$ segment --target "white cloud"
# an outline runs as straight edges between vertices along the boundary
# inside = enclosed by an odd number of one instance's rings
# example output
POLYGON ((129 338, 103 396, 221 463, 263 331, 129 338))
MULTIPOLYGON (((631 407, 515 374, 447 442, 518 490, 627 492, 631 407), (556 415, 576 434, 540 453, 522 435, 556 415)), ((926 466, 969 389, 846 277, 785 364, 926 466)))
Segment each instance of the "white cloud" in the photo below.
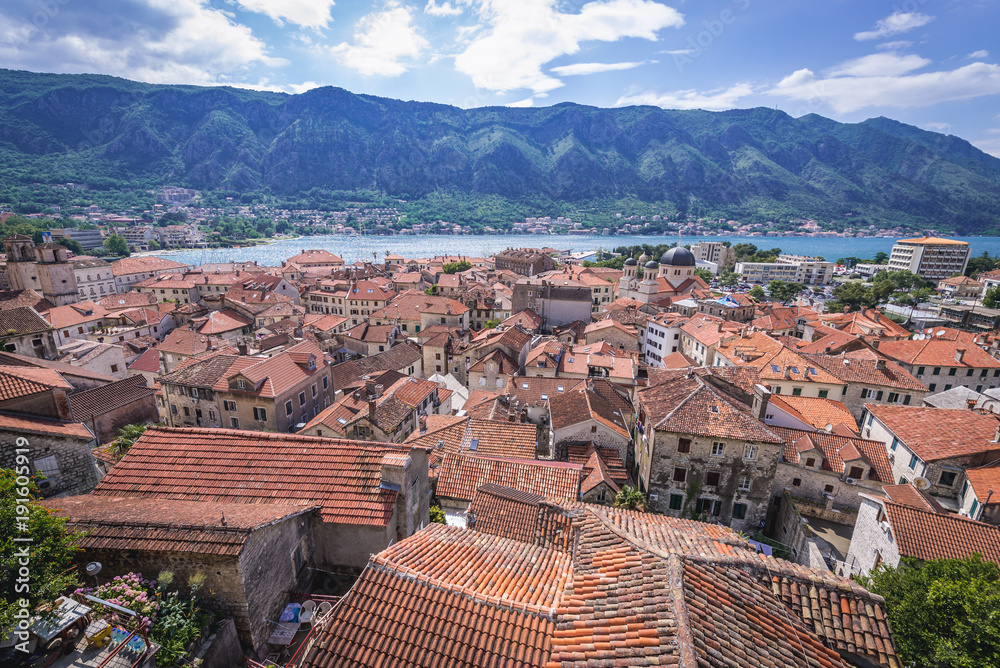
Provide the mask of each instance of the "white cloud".
POLYGON ((94 14, 93 7, 71 4, 60 6, 59 21, 51 21, 37 29, 29 23, 32 12, 23 12, 13 3, 0 8, 0 25, 8 25, 5 34, 16 38, 0 41, 0 60, 5 67, 70 73, 97 72, 153 83, 220 84, 235 85, 245 80, 249 68, 259 65, 279 68, 287 62, 269 55, 268 46, 254 35, 248 27, 234 22, 227 13, 210 7, 202 0, 146 0, 122 6, 112 22, 94 14))
MULTIPOLYGON (((800 69, 783 79, 767 93, 773 95, 803 101, 810 105, 825 104, 838 113, 850 113, 869 107, 894 107, 901 108, 929 106, 940 102, 968 99, 1000 93, 1000 66, 995 64, 974 63, 952 70, 899 75, 885 74, 844 74, 844 69, 819 78, 810 69, 800 69)), ((896 65, 898 70, 903 68, 905 60, 896 65)))
POLYGON ((975 140, 970 141, 972 144, 981 150, 996 157, 1000 158, 1000 138, 987 138, 989 139, 975 140))
POLYGON ((918 12, 895 12, 884 19, 878 21, 874 30, 856 33, 854 39, 861 41, 880 39, 904 33, 925 25, 935 18, 918 12))
POLYGON ((523 108, 534 107, 534 97, 530 97, 524 99, 506 104, 507 107, 523 108))
POLYGON ((948 130, 952 127, 950 123, 944 122, 928 122, 923 124, 923 128, 929 130, 939 132, 944 132, 948 130))
POLYGON ((898 41, 891 41, 880 44, 875 47, 880 50, 884 50, 893 51, 907 48, 913 46, 913 41, 900 40, 898 41))
POLYGON ((528 89, 536 93, 549 91, 564 85, 560 80, 544 73, 542 69, 546 64, 561 56, 578 53, 581 42, 594 41, 614 42, 624 38, 656 39, 658 30, 683 25, 683 17, 674 9, 649 0, 598 0, 582 5, 577 13, 564 13, 558 10, 559 0, 484 0, 480 8, 480 17, 486 29, 474 37, 466 49, 454 59, 457 70, 471 77, 475 87, 499 91, 528 89))
POLYGON ((735 108, 739 100, 753 94, 754 90, 750 84, 744 83, 739 83, 727 88, 702 92, 695 90, 682 90, 663 93, 643 92, 624 95, 616 102, 616 106, 643 105, 650 105, 673 109, 690 109, 721 110, 735 108))
POLYGON ((924 67, 933 61, 914 55, 901 56, 893 53, 873 54, 848 61, 830 70, 830 76, 898 76, 924 67))
POLYGON ((986 50, 977 50, 970 53, 966 56, 971 59, 983 59, 989 57, 989 52, 986 50))
POLYGON ((421 55, 428 46, 427 40, 418 33, 412 22, 411 9, 403 7, 395 7, 383 11, 369 14, 358 21, 353 37, 353 44, 343 43, 331 48, 332 54, 346 66, 364 75, 398 76, 407 71, 412 61, 421 55))
POLYGON ((330 10, 335 4, 334 0, 237 0, 240 6, 249 11, 265 14, 281 26, 286 21, 307 28, 326 28, 331 20, 330 10))
POLYGON ((551 71, 561 76, 565 76, 586 75, 611 71, 616 71, 632 69, 650 63, 654 63, 658 61, 639 61, 637 62, 601 63, 578 63, 562 66, 552 68, 551 71))
POLYGON ((687 49, 664 50, 655 52, 658 54, 673 55, 690 55, 695 54, 697 50, 693 48, 685 48, 687 49))
POLYGON ((433 0, 429 0, 423 11, 433 16, 455 16, 463 13, 463 9, 454 5, 449 2, 445 1, 439 5, 433 0))

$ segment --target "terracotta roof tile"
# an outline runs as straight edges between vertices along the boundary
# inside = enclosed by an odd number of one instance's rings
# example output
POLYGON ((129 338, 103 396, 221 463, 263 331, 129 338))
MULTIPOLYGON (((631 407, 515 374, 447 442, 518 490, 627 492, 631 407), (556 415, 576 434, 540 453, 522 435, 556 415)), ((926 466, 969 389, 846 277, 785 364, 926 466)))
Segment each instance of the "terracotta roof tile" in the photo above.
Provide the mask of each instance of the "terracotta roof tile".
POLYGON ((190 268, 190 265, 188 265, 155 256, 143 256, 139 257, 129 257, 120 259, 111 263, 112 269, 114 276, 122 276, 141 273, 152 273, 173 270, 190 268))
POLYGON ((943 506, 931 495, 914 487, 912 483, 905 483, 907 484, 885 485, 882 490, 890 500, 899 504, 939 514, 947 512, 943 506))
POLYGON ((12 333, 25 334, 39 332, 53 329, 52 325, 30 307, 0 308, 0 334, 4 335, 12 333))
POLYGON ((922 340, 883 341, 879 346, 879 353, 905 364, 914 365, 968 368, 977 368, 1000 369, 1000 361, 974 344, 963 341, 948 340, 934 337, 922 340), (958 361, 959 350, 963 351, 962 360, 958 361))
POLYGON ((99 387, 83 391, 70 395, 70 402, 74 417, 80 421, 86 421, 125 405, 140 401, 155 394, 155 390, 147 386, 145 377, 136 375, 99 387))
POLYGON ((562 393, 558 393, 550 398, 549 407, 553 429, 563 429, 590 420, 596 421, 627 439, 630 437, 627 423, 623 415, 607 399, 584 386, 562 393))
POLYGON ((0 413, 0 431, 31 433, 85 441, 93 440, 94 436, 84 424, 77 422, 66 422, 19 414, 7 413, 0 413))
POLYGON ((72 390, 72 385, 65 380, 57 371, 47 368, 36 368, 17 366, 0 365, 0 401, 25 397, 55 389, 72 390))
POLYGON ((963 559, 975 554, 981 554, 983 559, 1000 565, 1000 527, 972 520, 949 513, 942 514, 920 509, 886 500, 883 503, 900 555, 926 560, 943 558, 954 559, 963 559))
POLYGON ((990 466, 992 467, 972 468, 965 469, 965 474, 981 504, 985 504, 988 497, 991 498, 991 504, 996 503, 1000 503, 1000 466, 990 466), (991 489, 993 492, 992 499, 990 496, 991 489))
POLYGON ((322 519, 328 522, 386 527, 394 510, 396 492, 380 488, 382 456, 387 453, 408 453, 411 446, 283 434, 217 429, 173 429, 151 426, 92 493, 101 496, 154 498, 240 503, 266 503, 320 505, 322 519))
POLYGON ((579 498, 582 466, 569 463, 496 458, 449 453, 443 456, 437 476, 436 495, 441 497, 467 500, 471 501, 478 487, 488 482, 525 491, 539 492, 550 497, 574 500, 579 498))
POLYGON ((169 552, 238 556, 247 539, 254 530, 305 512, 310 512, 319 507, 288 504, 240 504, 148 498, 119 498, 103 496, 83 495, 44 501, 44 505, 56 515, 68 518, 68 530, 81 535, 74 540, 77 546, 84 549, 169 552))
POLYGON ((791 463, 801 463, 801 454, 815 448, 822 454, 821 469, 840 474, 846 473, 847 462, 859 457, 873 467, 877 481, 890 485, 894 480, 891 466, 883 443, 858 437, 820 432, 810 432, 773 426, 771 430, 785 438, 786 443, 783 453, 784 460, 791 463))
POLYGON ((998 429, 998 418, 992 414, 988 415, 969 410, 929 408, 916 406, 865 404, 866 410, 882 423, 925 463, 949 458, 982 454, 1000 447, 994 440, 998 429))
POLYGON ((770 402, 785 409, 808 425, 816 429, 821 430, 840 424, 846 425, 853 433, 858 433, 858 425, 850 411, 843 403, 826 398, 785 395, 771 395, 770 402))
POLYGON ((888 388, 922 392, 926 391, 926 387, 911 374, 894 362, 876 359, 860 359, 856 357, 843 355, 835 356, 831 355, 802 353, 804 357, 814 364, 822 367, 832 375, 844 382, 877 385, 888 388))

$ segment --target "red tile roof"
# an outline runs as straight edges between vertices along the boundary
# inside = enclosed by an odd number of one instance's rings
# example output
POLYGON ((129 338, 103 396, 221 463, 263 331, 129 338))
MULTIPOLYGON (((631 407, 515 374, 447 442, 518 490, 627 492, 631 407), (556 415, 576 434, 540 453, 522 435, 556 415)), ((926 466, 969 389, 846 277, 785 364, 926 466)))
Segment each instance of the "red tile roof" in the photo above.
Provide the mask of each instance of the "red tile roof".
POLYGON ((1000 423, 995 415, 960 409, 944 409, 913 406, 866 404, 865 409, 882 423, 925 463, 949 458, 983 454, 989 451, 1000 449, 1000 444, 994 442, 1000 423))
POLYGON ((564 462, 546 462, 534 460, 495 458, 449 453, 442 458, 437 477, 436 495, 440 497, 459 499, 471 501, 477 488, 484 484, 491 483, 526 491, 539 492, 549 497, 574 500, 579 499, 582 466, 564 462))
POLYGON ((218 335, 224 333, 242 329, 252 325, 253 321, 245 317, 230 308, 217 311, 213 311, 209 314, 207 320, 197 329, 201 334, 210 335, 218 335))
POLYGON ((0 431, 30 433, 86 441, 94 440, 94 436, 85 425, 78 422, 66 422, 19 414, 5 413, 0 413, 0 431))
POLYGON ((783 456, 785 461, 796 464, 801 463, 801 454, 816 448, 822 455, 821 469, 840 474, 846 473, 847 463, 860 458, 872 467, 878 480, 884 484, 891 484, 894 480, 884 443, 865 439, 859 437, 820 432, 809 432, 772 426, 772 430, 784 437, 786 441, 783 456))
POLYGON ((408 454, 411 446, 271 433, 216 429, 172 429, 152 426, 131 448, 128 455, 111 470, 94 491, 95 495, 105 496, 214 501, 232 503, 277 503, 321 506, 321 517, 328 522, 387 527, 395 505, 396 491, 380 488, 382 456, 388 453, 408 454))
POLYGON ((770 403, 781 408, 795 417, 816 429, 821 430, 840 424, 847 426, 853 433, 858 433, 858 426, 849 409, 843 403, 826 398, 785 395, 771 395, 770 403))
POLYGON ((981 554, 983 559, 1000 565, 1000 527, 972 520, 949 513, 940 514, 885 500, 883 503, 900 555, 925 560, 944 558, 953 559, 963 559, 975 554, 981 554))
POLYGON ((172 270, 182 269, 186 269, 191 266, 155 256, 143 256, 141 257, 129 257, 120 259, 111 263, 113 275, 117 277, 134 274, 145 273, 153 273, 172 270))
POLYGON ((971 342, 942 339, 937 337, 920 340, 882 341, 878 349, 879 353, 905 364, 916 366, 974 368, 1000 369, 1000 361, 971 342), (956 358, 959 350, 963 350, 961 362, 956 358))
POLYGON ((318 508, 291 504, 241 504, 149 498, 121 498, 89 495, 43 501, 43 505, 55 514, 67 518, 69 531, 80 534, 74 542, 79 548, 109 550, 171 552, 236 556, 240 554, 247 539, 254 530, 318 508))
POLYGON ((535 456, 537 432, 535 425, 470 418, 462 418, 458 421, 450 421, 443 426, 423 432, 416 432, 408 437, 405 443, 433 449, 434 456, 442 456, 446 453, 456 453, 473 454, 479 456, 521 459, 533 459, 535 456))
POLYGON ((863 359, 855 356, 839 355, 811 354, 803 353, 803 357, 824 369, 839 380, 849 383, 861 383, 908 391, 925 392, 926 388, 921 382, 895 362, 877 359, 863 359))
POLYGON ((583 386, 569 391, 551 396, 549 402, 549 407, 553 429, 564 429, 591 420, 598 422, 626 439, 630 438, 628 426, 624 417, 607 399, 583 386))
POLYGON ((990 466, 992 467, 974 468, 969 468, 965 469, 965 474, 981 504, 985 504, 987 499, 990 498, 990 505, 1000 503, 1000 466, 990 466), (990 494, 991 489, 993 493, 991 498, 990 494))
POLYGON ((53 329, 52 325, 30 307, 0 308, 0 335, 34 333, 53 329))
POLYGON ((158 373, 160 370, 160 365, 159 352, 157 348, 149 348, 128 365, 128 369, 131 371, 149 372, 158 373))
POLYGON ((933 496, 924 491, 919 490, 910 483, 905 484, 887 485, 883 486, 883 491, 890 500, 899 504, 934 513, 943 513, 948 512, 933 496))
POLYGON ((54 389, 72 390, 72 386, 55 370, 46 368, 33 368, 29 367, 0 365, 0 401, 21 398, 44 392, 48 392, 54 389))

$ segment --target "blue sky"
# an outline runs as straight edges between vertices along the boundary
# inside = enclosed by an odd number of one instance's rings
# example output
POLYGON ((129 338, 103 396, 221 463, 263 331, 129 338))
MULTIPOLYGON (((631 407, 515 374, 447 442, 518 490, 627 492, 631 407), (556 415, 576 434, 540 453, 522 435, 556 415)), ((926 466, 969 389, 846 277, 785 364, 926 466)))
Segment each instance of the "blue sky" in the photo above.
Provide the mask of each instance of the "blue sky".
POLYGON ((367 2, 320 0, 5 0, 0 7, 0 67, 50 72, 95 72, 158 83, 227 84, 294 93, 325 85, 394 98, 433 101, 465 107, 500 105, 543 106, 568 101, 599 106, 650 104, 671 108, 777 107, 797 117, 812 112, 847 122, 883 115, 927 129, 955 134, 1000 157, 1000 3, 984 0, 898 0, 718 0, 663 2, 652 0, 430 0, 367 2))

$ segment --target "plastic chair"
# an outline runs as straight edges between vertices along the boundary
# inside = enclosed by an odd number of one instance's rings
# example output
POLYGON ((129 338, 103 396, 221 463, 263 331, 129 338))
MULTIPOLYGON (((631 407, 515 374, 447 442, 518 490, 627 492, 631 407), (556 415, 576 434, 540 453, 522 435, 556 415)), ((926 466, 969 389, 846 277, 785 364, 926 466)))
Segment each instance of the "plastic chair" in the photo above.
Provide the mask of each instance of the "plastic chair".
POLYGON ((317 607, 315 602, 311 600, 307 600, 302 605, 299 613, 299 617, 298 621, 307 628, 311 625, 317 607))
POLYGON ((327 601, 322 601, 319 605, 315 615, 316 618, 321 619, 327 615, 331 611, 333 606, 331 602, 327 601))

